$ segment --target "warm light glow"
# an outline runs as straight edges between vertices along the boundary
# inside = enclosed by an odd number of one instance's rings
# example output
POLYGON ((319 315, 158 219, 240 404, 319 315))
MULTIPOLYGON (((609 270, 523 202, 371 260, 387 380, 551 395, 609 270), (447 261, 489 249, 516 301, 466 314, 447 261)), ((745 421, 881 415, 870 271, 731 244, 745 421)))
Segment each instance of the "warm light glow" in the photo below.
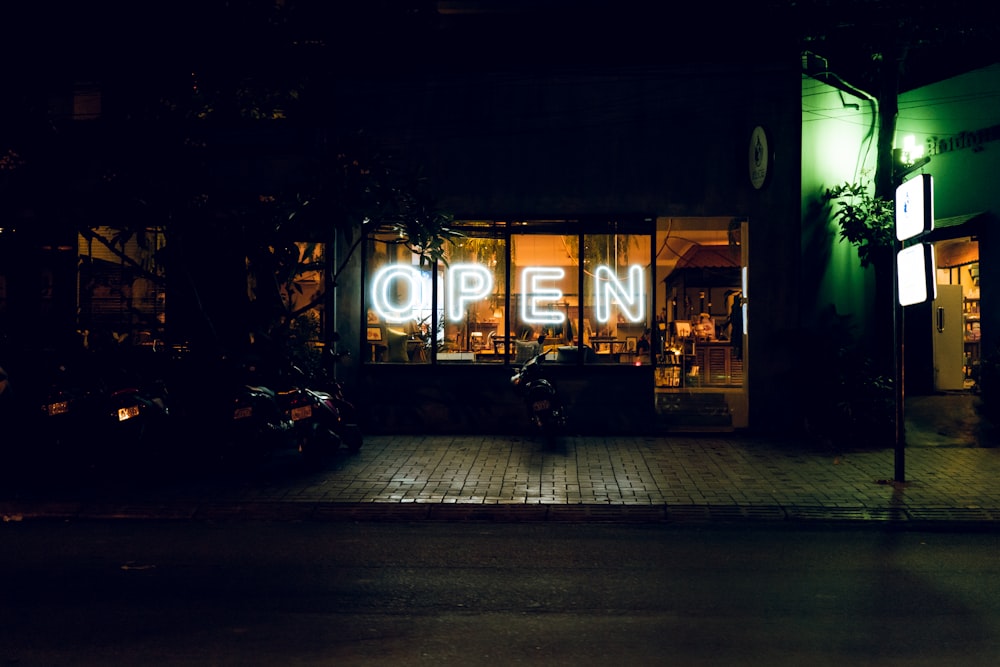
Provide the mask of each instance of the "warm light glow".
POLYGON ((742 312, 743 334, 748 335, 748 267, 744 266, 741 269, 741 293, 742 312))
MULTIPOLYGON (((385 321, 395 323, 413 320, 431 312, 431 274, 414 266, 396 264, 383 267, 373 274, 370 294, 372 310, 385 321)), ((610 321, 613 303, 618 305, 625 319, 631 322, 643 322, 645 317, 645 275, 642 265, 629 266, 627 280, 623 283, 607 265, 596 268, 593 286, 597 320, 603 323, 610 321)), ((564 280, 565 270, 560 267, 527 267, 521 271, 520 298, 520 318, 527 324, 556 325, 565 322, 566 314, 549 306, 564 299, 562 290, 552 284, 564 280)), ((448 272, 448 288, 444 296, 447 319, 460 322, 471 305, 490 299, 494 284, 492 274, 486 266, 470 263, 451 265, 448 272)), ((498 318, 504 314, 498 307, 493 314, 498 318)))
POLYGON ((613 301, 618 303, 626 320, 635 323, 644 321, 645 289, 644 272, 640 265, 629 266, 627 290, 609 266, 603 265, 598 267, 595 272, 596 289, 595 293, 596 319, 600 322, 605 323, 611 320, 611 305, 613 301))
POLYGON ((924 147, 917 144, 913 135, 906 135, 903 140, 903 146, 901 154, 901 160, 904 165, 910 165, 923 157, 924 151, 924 147))

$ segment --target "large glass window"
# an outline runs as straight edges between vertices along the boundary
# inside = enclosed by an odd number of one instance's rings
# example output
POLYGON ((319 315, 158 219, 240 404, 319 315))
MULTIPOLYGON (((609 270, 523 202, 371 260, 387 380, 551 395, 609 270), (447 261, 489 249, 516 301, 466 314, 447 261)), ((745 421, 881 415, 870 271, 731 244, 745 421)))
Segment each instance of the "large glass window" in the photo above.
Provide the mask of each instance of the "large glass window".
POLYGON ((447 247, 444 260, 436 265, 423 261, 391 234, 373 234, 369 240, 366 267, 368 360, 377 363, 519 363, 543 349, 549 360, 561 363, 647 363, 650 357, 650 310, 652 302, 651 232, 605 222, 587 229, 578 221, 468 222, 456 226, 463 234, 447 247))
POLYGON ((407 247, 396 234, 377 232, 369 237, 366 260, 366 319, 365 340, 367 347, 367 359, 372 362, 389 363, 428 363, 433 345, 443 340, 440 308, 435 315, 435 282, 439 283, 437 268, 407 247))
POLYGON ((534 234, 527 233, 511 235, 512 278, 510 312, 510 327, 511 351, 515 362, 519 364, 543 348, 549 351, 547 358, 566 361, 572 357, 579 342, 578 334, 580 298, 578 236, 546 233, 534 234))
POLYGON ((447 249, 445 265, 442 270, 443 302, 441 310, 443 317, 441 338, 437 346, 436 361, 441 362, 503 362, 506 323, 507 245, 506 239, 488 230, 467 229, 464 236, 447 249))
POLYGON ((619 363, 642 364, 650 360, 652 284, 650 272, 650 236, 645 234, 611 233, 585 235, 582 257, 584 268, 583 342, 587 348, 586 358, 601 363, 619 363))
POLYGON ((95 227, 88 236, 78 235, 79 263, 79 291, 78 300, 79 326, 90 331, 113 332, 117 337, 128 339, 131 344, 151 344, 155 340, 163 338, 165 322, 165 297, 163 270, 157 259, 165 243, 163 232, 158 228, 150 228, 144 231, 144 243, 136 237, 115 246, 116 230, 106 227, 95 227))
POLYGON ((658 303, 657 330, 660 335, 659 366, 656 372, 656 387, 667 388, 717 386, 741 386, 743 382, 744 327, 746 310, 744 245, 745 221, 729 218, 662 218, 657 222, 655 263, 657 284, 662 286, 658 303))

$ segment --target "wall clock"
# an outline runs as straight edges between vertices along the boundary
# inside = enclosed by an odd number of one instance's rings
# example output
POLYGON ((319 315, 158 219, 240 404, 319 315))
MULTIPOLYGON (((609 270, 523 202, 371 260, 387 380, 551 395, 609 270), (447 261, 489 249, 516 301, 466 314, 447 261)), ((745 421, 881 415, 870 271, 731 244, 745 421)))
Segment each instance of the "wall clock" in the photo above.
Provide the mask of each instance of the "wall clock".
POLYGON ((772 159, 770 142, 768 134, 764 128, 758 125, 752 130, 749 146, 749 159, 748 164, 750 181, 754 188, 759 190, 766 184, 770 171, 772 159))

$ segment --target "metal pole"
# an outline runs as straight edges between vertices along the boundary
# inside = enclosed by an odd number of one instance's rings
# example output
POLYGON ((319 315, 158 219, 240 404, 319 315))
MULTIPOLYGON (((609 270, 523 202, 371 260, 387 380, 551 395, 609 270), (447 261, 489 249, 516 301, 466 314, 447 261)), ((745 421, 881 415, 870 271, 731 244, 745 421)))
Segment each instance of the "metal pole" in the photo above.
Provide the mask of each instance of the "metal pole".
POLYGON ((895 419, 894 480, 901 483, 905 481, 905 418, 904 363, 904 309, 899 302, 898 272, 895 257, 902 243, 896 242, 893 247, 893 264, 892 269, 893 283, 894 367, 895 419))

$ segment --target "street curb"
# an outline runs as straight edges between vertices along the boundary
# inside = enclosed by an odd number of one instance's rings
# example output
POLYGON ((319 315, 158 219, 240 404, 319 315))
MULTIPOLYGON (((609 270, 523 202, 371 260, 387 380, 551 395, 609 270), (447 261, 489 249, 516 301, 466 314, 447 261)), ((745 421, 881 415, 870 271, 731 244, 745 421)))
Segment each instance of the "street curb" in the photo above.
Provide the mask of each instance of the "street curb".
POLYGON ((651 505, 418 503, 267 501, 153 502, 69 501, 28 503, 0 502, 0 523, 14 523, 31 520, 291 521, 413 522, 418 521, 512 523, 599 523, 700 525, 723 524, 793 526, 820 524, 861 525, 917 529, 1000 530, 1000 509, 980 508, 885 508, 763 505, 757 506, 719 505, 651 505))

